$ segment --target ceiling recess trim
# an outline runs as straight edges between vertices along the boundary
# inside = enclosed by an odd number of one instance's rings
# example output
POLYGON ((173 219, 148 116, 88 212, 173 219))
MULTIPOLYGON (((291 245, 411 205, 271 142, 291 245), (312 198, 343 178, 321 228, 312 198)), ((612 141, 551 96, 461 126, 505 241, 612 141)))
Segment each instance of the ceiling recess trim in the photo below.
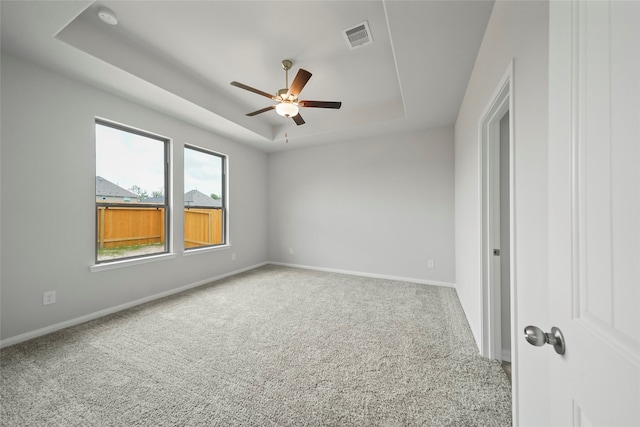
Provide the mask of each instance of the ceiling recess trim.
POLYGON ((343 35, 348 46, 352 50, 363 46, 369 44, 373 43, 372 35, 367 21, 366 20, 361 23, 353 27, 343 30, 343 35))

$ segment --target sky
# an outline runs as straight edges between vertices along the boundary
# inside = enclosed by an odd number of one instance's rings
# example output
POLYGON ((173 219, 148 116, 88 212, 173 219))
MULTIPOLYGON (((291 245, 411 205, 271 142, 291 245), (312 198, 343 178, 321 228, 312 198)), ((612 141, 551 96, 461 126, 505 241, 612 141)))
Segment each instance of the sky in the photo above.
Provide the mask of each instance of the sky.
MULTIPOLYGON (((146 191, 150 197, 154 191, 164 191, 164 152, 163 143, 159 140, 127 132, 107 126, 96 124, 96 175, 114 183, 123 188, 128 189, 135 185, 146 191)), ((184 155, 185 186, 184 192, 195 189, 207 195, 214 193, 220 196, 222 187, 221 171, 222 167, 222 158, 213 155, 192 149, 186 148, 184 155)))
POLYGON ((195 189, 207 195, 214 193, 221 197, 222 179, 222 158, 206 153, 197 150, 186 148, 184 152, 185 173, 184 182, 185 192, 195 189))

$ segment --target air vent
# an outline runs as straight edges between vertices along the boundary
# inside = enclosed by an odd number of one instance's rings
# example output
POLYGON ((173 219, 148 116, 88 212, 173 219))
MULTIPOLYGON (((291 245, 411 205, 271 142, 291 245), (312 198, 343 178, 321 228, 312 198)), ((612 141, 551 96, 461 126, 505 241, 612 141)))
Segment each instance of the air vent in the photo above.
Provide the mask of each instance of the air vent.
POLYGON ((343 32, 346 42, 350 49, 353 49, 372 43, 373 41, 372 37, 367 20, 356 26, 345 30, 343 32))

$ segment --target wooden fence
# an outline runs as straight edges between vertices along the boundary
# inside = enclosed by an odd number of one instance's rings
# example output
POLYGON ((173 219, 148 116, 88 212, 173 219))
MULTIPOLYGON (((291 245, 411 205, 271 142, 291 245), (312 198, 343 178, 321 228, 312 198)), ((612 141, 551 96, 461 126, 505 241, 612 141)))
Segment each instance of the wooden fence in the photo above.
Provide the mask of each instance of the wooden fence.
POLYGON ((222 243, 222 209, 184 209, 184 247, 187 248, 222 243))
MULTIPOLYGON (((150 207, 98 207, 98 248, 112 248, 161 243, 165 241, 164 233, 165 229, 165 215, 164 208, 150 207)), ((184 209, 184 240, 185 248, 222 243, 222 209, 184 209)))

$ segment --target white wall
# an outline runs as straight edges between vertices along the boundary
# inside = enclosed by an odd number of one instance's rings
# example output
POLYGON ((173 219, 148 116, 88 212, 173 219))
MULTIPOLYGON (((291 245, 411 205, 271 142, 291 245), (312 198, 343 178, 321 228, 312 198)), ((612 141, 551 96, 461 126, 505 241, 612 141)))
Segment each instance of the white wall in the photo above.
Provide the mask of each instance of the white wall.
POLYGON ((252 266, 267 261, 267 159, 265 154, 44 69, 14 57, 2 54, 2 86, 1 227, 2 231, 1 312, 1 336, 3 340, 113 307, 252 266), (96 115, 172 138, 174 206, 182 206, 182 149, 185 142, 229 155, 230 248, 188 256, 182 255, 182 209, 174 210, 175 259, 92 273, 88 269, 94 262, 95 232, 95 162, 94 119, 96 115), (49 290, 57 290, 57 304, 42 306, 42 293, 49 290), (237 253, 237 261, 231 261, 231 253, 237 253))
POLYGON ((410 133, 270 154, 269 159, 269 254, 271 261, 382 276, 400 277, 411 280, 451 285, 455 282, 454 263, 453 128, 446 128, 428 132, 410 133), (435 260, 435 269, 427 269, 428 259, 435 260))
POLYGON ((526 344, 520 337, 520 333, 528 323, 548 328, 547 321, 547 192, 547 158, 548 20, 548 3, 540 1, 522 2, 496 1, 455 127, 456 279, 458 293, 476 339, 479 344, 482 325, 481 312, 480 191, 479 122, 511 60, 514 59, 514 109, 511 113, 514 121, 515 191, 515 247, 511 248, 516 257, 517 341, 512 342, 512 352, 518 350, 518 362, 514 367, 514 382, 519 419, 514 420, 514 425, 549 425, 549 420, 539 418, 537 408, 547 406, 547 392, 541 375, 536 374, 546 366, 546 353, 526 344))

